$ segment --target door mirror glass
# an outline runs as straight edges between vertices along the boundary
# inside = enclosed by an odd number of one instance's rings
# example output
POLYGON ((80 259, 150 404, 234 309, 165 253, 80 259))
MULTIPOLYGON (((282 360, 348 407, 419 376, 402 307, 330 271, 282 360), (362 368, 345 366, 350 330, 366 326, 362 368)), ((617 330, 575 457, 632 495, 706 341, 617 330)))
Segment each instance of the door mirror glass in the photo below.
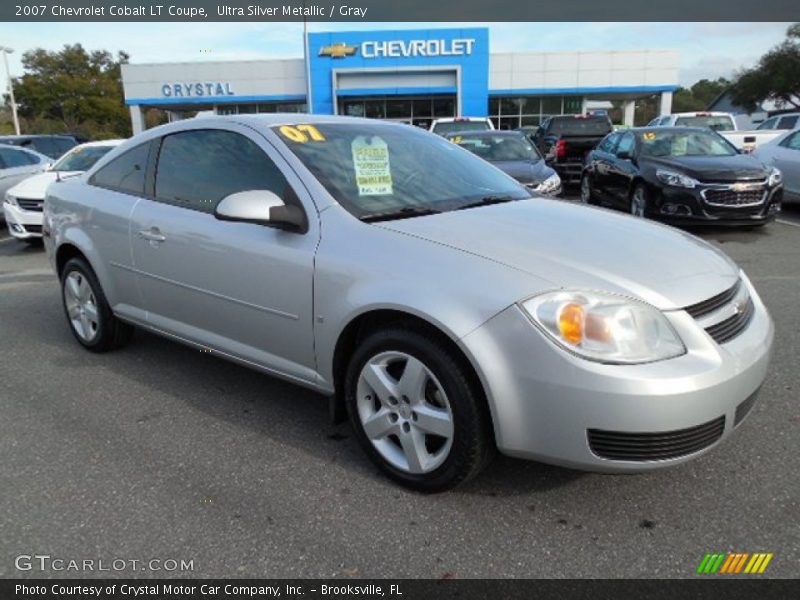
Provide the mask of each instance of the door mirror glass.
POLYGON ((628 150, 624 149, 620 149, 617 153, 617 157, 622 160, 631 160, 632 158, 632 153, 628 150))
POLYGON ((217 205, 214 213, 216 218, 220 220, 260 224, 284 229, 297 231, 302 229, 304 224, 304 216, 302 210, 296 206, 286 205, 278 195, 268 190, 248 190, 231 194, 223 198, 217 205))

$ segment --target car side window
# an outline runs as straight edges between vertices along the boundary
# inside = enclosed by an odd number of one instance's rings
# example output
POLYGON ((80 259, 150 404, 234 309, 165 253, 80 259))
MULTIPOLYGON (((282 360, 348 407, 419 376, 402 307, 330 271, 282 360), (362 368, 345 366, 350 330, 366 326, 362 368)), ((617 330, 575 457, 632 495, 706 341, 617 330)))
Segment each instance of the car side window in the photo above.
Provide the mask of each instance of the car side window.
POLYGON ((633 155, 635 143, 635 139, 633 134, 629 132, 625 132, 620 139, 616 149, 616 155, 619 156, 624 153, 629 156, 633 155))
POLYGON ((155 197, 160 201, 203 212, 212 213, 221 199, 233 193, 250 190, 269 190, 283 198, 288 184, 286 179, 268 155, 252 141, 243 135, 231 131, 209 129, 188 131, 168 135, 163 138, 158 160, 155 183, 155 197))
POLYGON ((792 116, 786 116, 781 118, 777 127, 777 129, 793 129, 797 126, 798 116, 794 115, 792 116))
POLYGON ((757 127, 757 130, 766 130, 775 128, 778 119, 777 117, 773 117, 768 119, 762 123, 757 127))
POLYGON ((150 142, 147 142, 127 151, 102 167, 92 177, 89 183, 104 188, 134 195, 144 195, 145 185, 145 178, 150 142))
POLYGON ((800 150, 800 132, 796 132, 788 137, 782 141, 780 145, 789 149, 796 150, 800 150))
POLYGON ((21 150, 10 148, 0 148, 0 161, 4 168, 13 168, 27 166, 33 164, 28 158, 27 153, 21 150))

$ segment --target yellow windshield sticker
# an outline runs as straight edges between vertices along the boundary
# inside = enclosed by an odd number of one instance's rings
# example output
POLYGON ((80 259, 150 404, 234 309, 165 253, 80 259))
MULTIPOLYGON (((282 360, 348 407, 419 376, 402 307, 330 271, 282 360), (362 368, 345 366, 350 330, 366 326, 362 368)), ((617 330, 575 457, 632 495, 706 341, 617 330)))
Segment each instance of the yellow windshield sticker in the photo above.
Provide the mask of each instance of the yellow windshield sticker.
POLYGON ((306 143, 310 140, 316 142, 322 142, 327 141, 325 137, 315 126, 307 124, 294 125, 296 126, 285 125, 280 127, 279 130, 283 136, 291 141, 299 143, 306 143))
POLYGON ((456 136, 452 138, 452 142, 456 144, 460 144, 462 140, 462 136, 456 136))
POLYGON ((644 140, 649 141, 656 139, 656 133, 652 132, 645 132, 643 136, 644 140))
POLYGON ((352 142, 351 147, 357 187, 359 196, 389 195, 393 193, 393 184, 390 166, 388 146, 382 138, 375 136, 369 138, 365 136, 357 136, 352 142))

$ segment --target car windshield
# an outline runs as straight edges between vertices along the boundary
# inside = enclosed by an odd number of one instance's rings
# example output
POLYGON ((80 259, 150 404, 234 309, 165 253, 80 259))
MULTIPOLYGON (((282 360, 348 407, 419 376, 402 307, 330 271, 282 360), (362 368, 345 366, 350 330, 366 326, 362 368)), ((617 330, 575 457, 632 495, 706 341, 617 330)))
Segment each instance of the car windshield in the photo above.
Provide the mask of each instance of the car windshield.
POLYGON ((55 163, 50 170, 60 172, 79 171, 86 171, 90 168, 103 156, 111 150, 114 146, 90 146, 86 147, 77 147, 63 156, 60 160, 55 163))
POLYGON ((698 127, 703 127, 711 129, 715 131, 731 131, 735 129, 731 118, 727 116, 709 116, 697 115, 695 116, 683 116, 676 118, 675 126, 698 127))
POLYGON ((530 193, 519 183, 482 160, 442 138, 416 128, 386 123, 360 123, 330 123, 287 125, 273 128, 291 150, 340 204, 358 218, 404 213, 408 216, 461 209, 476 204, 530 198, 530 193))
POLYGON ((491 129, 487 121, 455 121, 453 122, 442 122, 434 124, 433 132, 438 135, 445 136, 454 132, 475 131, 485 131, 491 129))
POLYGON ((642 148, 642 155, 654 157, 707 156, 730 156, 738 153, 735 147, 718 134, 712 132, 696 131, 671 131, 652 131, 644 132, 640 137, 642 148))
POLYGON ((448 138, 454 143, 472 152, 483 159, 491 162, 514 161, 537 161, 542 158, 532 144, 522 135, 506 135, 500 134, 494 135, 456 134, 448 138))

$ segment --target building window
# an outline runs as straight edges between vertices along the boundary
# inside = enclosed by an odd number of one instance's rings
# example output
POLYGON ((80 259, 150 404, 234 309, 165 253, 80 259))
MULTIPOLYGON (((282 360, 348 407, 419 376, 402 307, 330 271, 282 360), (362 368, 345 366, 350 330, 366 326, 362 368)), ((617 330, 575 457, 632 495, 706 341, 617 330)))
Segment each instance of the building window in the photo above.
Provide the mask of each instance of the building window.
POLYGON ((338 114, 352 116, 394 120, 413 124, 420 127, 428 128, 434 118, 454 117, 456 109, 456 99, 454 95, 436 95, 424 97, 398 96, 392 97, 340 98, 338 102, 338 114))
POLYGON ((228 104, 216 105, 215 110, 216 114, 220 115, 243 114, 266 113, 300 113, 307 112, 307 105, 303 102, 267 102, 269 103, 228 104))
POLYGON ((537 126, 546 118, 553 115, 570 114, 577 114, 582 111, 583 101, 582 96, 521 96, 499 97, 493 96, 489 98, 488 113, 496 128, 501 129, 515 129, 522 126, 537 126))

